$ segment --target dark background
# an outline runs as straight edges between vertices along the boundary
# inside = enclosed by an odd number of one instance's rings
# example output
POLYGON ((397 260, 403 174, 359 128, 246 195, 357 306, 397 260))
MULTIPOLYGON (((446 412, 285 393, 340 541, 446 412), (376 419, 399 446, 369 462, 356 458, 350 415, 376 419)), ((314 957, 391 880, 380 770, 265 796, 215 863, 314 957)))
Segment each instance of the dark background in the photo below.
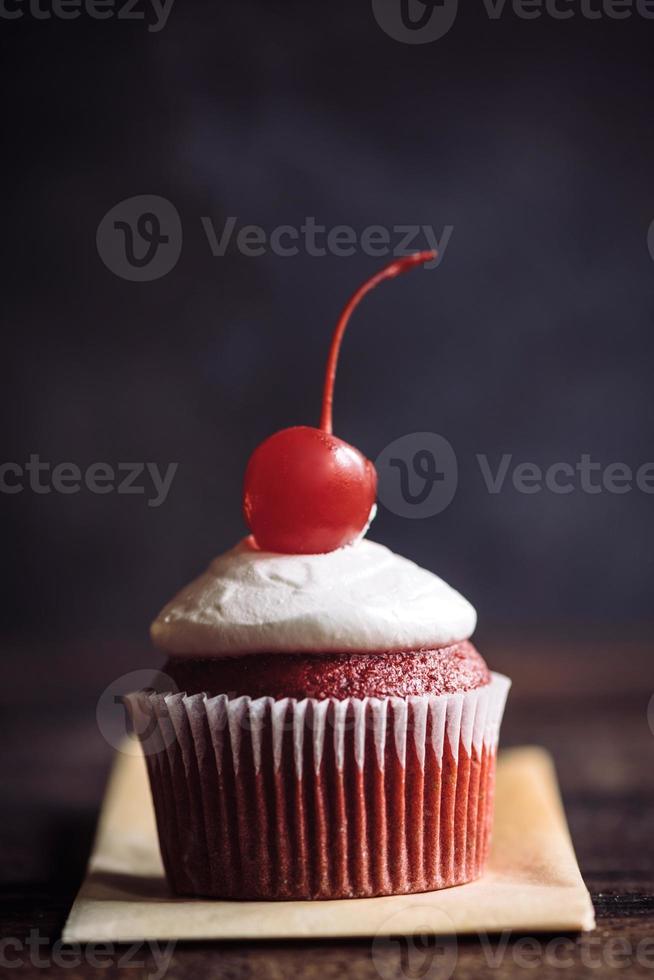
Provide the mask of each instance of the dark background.
POLYGON ((308 214, 326 226, 421 223, 455 228, 439 269, 412 274, 369 297, 347 336, 336 390, 335 430, 373 458, 392 438, 423 429, 446 435, 459 457, 459 490, 449 509, 428 520, 410 521, 381 509, 371 536, 440 573, 474 601, 482 625, 566 623, 621 632, 651 618, 654 498, 635 489, 623 495, 487 493, 474 454, 540 463, 576 462, 584 451, 604 465, 620 460, 634 467, 654 458, 652 388, 654 266, 646 241, 654 214, 652 98, 653 20, 520 19, 511 11, 492 21, 480 3, 463 5, 449 34, 432 44, 404 45, 381 31, 368 3, 177 2, 163 31, 150 33, 145 22, 23 19, 2 22, 2 61, 6 72, 3 236, 5 320, 5 460, 24 463, 32 452, 51 463, 177 462, 180 466, 165 505, 149 509, 145 496, 22 493, 0 498, 6 528, 2 589, 9 642, 112 649, 127 641, 149 663, 147 624, 174 591, 241 536, 240 493, 245 462, 258 441, 281 426, 317 422, 324 359, 332 326, 346 296, 387 258, 242 256, 233 243, 224 258, 212 256, 199 218, 261 225, 300 224, 308 214), (128 282, 101 262, 94 239, 101 217, 118 201, 140 194, 159 194, 176 205, 185 241, 177 267, 156 282, 128 282))
MULTIPOLYGON (((121 674, 159 663, 147 636, 148 624, 170 595, 243 534, 239 503, 244 466, 257 443, 283 425, 317 423, 325 355, 335 318, 348 294, 387 258, 242 256, 233 245, 223 258, 212 257, 200 219, 209 215, 219 230, 229 215, 270 230, 312 216, 322 225, 423 224, 455 228, 439 269, 412 273, 369 296, 346 337, 336 391, 335 431, 373 458, 394 438, 425 430, 443 434, 457 451, 460 487, 450 507, 429 520, 408 520, 381 508, 371 536, 438 572, 467 595, 479 610, 478 644, 491 665, 514 678, 502 744, 536 742, 553 752, 581 868, 606 927, 636 921, 651 936, 653 902, 651 857, 653 676, 651 644, 654 498, 635 489, 625 494, 487 493, 473 457, 574 465, 585 452, 604 466, 620 460, 635 468, 654 458, 652 389, 654 270, 646 239, 654 215, 653 20, 621 20, 488 18, 480 2, 462 1, 453 29, 434 44, 405 45, 389 37, 376 23, 369 3, 176 1, 165 29, 154 34, 140 21, 0 19, 0 67, 3 71, 3 447, 0 462, 25 463, 31 453, 50 463, 178 462, 179 468, 165 505, 149 509, 144 495, 0 493, 3 522, 1 735, 0 917, 10 937, 37 927, 56 938, 82 876, 113 745, 95 722, 99 691, 121 674), (118 202, 142 194, 160 195, 174 204, 184 225, 181 258, 165 277, 149 282, 126 282, 103 265, 96 246, 97 225, 118 202)), ((288 955, 298 976, 310 975, 316 947, 288 955)), ((354 955, 331 950, 341 966, 354 955)))

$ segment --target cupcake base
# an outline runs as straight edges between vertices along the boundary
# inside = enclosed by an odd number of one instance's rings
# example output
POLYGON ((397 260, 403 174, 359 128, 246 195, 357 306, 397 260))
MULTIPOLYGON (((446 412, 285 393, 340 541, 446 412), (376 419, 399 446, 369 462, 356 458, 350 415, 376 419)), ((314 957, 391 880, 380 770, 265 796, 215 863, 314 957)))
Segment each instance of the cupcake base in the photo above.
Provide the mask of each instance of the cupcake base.
POLYGON ((463 693, 402 698, 284 699, 146 693, 133 694, 128 701, 146 756, 164 864, 171 887, 179 894, 227 899, 273 900, 358 898, 434 890, 471 881, 483 873, 490 837, 498 729, 510 681, 495 673, 488 685, 463 693))

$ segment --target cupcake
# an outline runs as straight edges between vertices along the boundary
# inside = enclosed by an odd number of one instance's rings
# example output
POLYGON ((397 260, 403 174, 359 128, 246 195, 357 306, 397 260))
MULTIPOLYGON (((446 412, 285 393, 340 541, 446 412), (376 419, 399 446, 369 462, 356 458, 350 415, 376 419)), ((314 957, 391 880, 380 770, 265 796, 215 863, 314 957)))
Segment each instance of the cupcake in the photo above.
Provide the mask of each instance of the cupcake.
POLYGON ((331 434, 331 402, 338 349, 349 315, 370 286, 434 255, 421 253, 390 265, 355 293, 336 328, 329 359, 320 429, 299 426, 273 435, 254 451, 246 473, 243 510, 251 532, 164 607, 152 626, 153 643, 168 657, 164 671, 171 679, 171 693, 139 692, 129 699, 137 730, 147 734, 146 757, 164 865, 172 889, 180 895, 263 900, 359 898, 426 891, 462 884, 482 875, 489 848, 498 730, 510 681, 490 671, 470 640, 477 621, 472 605, 438 576, 364 537, 375 509, 375 468, 355 449, 331 434))

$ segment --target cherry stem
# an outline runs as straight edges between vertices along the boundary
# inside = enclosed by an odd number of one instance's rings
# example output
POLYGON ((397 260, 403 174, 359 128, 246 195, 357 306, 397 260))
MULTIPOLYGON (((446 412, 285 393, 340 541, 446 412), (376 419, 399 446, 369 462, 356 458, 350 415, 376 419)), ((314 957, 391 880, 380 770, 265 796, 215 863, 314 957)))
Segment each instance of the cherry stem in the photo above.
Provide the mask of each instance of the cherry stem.
POLYGON ((436 258, 437 252, 433 250, 419 252, 394 261, 382 269, 362 285, 351 297, 344 308, 334 330, 330 346, 325 375, 320 428, 327 433, 332 434, 332 415, 334 386, 338 360, 343 336, 352 313, 364 296, 384 280, 394 278, 415 266, 423 264, 436 258))

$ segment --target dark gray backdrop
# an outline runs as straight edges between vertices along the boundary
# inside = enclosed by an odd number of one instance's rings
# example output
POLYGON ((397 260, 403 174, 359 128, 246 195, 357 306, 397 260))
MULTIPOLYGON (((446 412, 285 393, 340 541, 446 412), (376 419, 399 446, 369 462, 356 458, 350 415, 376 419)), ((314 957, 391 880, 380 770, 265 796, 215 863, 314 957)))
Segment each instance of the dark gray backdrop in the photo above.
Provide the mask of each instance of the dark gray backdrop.
POLYGON ((474 458, 477 453, 548 465, 589 454, 604 466, 619 460, 635 468, 654 457, 652 387, 654 265, 646 240, 654 214, 652 99, 653 20, 521 19, 510 11, 491 21, 480 3, 468 3, 447 35, 429 44, 402 44, 381 30, 368 3, 176 2, 164 29, 154 34, 142 22, 20 19, 1 23, 7 143, 4 155, 5 461, 24 463, 31 452, 52 464, 137 461, 180 464, 165 504, 149 509, 144 495, 3 493, 5 634, 41 640, 146 643, 146 625, 169 595, 241 535, 240 487, 247 456, 262 437, 285 425, 317 422, 324 358, 334 320, 349 291, 387 259, 367 256, 244 256, 232 243, 224 257, 212 257, 200 217, 209 215, 219 230, 228 216, 270 229, 313 217, 323 225, 424 224, 454 228, 439 269, 416 272, 368 298, 347 336, 336 392, 335 431, 374 458, 393 438, 424 429, 445 435, 457 453, 460 486, 450 507, 428 520, 410 520, 382 509, 372 536, 441 573, 476 602, 483 623, 593 623, 619 630, 651 617, 653 496, 642 493, 487 493, 474 458), (160 194, 178 209, 184 243, 177 266, 155 282, 130 282, 112 273, 99 258, 95 234, 104 213, 125 198, 160 194))

